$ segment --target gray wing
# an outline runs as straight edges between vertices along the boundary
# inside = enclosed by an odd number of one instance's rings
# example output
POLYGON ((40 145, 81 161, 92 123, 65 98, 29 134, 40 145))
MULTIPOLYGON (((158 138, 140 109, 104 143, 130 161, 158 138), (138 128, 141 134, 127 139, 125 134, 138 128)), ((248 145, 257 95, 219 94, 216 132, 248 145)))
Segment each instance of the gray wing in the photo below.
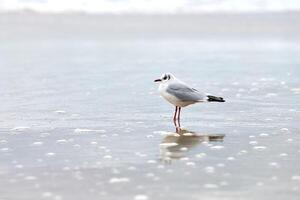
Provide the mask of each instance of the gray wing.
POLYGON ((206 95, 203 93, 198 92, 197 90, 186 85, 182 83, 171 83, 168 87, 166 91, 169 93, 173 95, 177 98, 182 101, 201 101, 206 99, 206 95))

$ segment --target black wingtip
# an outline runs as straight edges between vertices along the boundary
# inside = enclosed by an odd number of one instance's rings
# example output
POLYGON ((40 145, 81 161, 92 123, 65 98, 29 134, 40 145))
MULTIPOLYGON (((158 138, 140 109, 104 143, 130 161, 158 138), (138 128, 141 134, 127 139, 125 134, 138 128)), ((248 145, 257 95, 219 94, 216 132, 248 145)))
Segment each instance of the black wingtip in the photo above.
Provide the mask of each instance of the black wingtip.
POLYGON ((208 97, 208 101, 211 102, 225 102, 225 101, 222 97, 218 97, 209 95, 206 97, 208 97))

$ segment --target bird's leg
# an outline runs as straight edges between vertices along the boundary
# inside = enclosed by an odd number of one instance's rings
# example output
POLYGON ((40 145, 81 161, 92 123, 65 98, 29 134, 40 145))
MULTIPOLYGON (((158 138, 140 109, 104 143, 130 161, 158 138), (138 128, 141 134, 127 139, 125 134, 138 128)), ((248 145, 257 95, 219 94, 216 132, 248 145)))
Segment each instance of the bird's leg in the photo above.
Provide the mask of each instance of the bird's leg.
POLYGON ((175 111, 173 119, 174 124, 177 129, 176 117, 177 118, 178 107, 176 105, 175 110, 175 111))
POLYGON ((181 131, 180 127, 177 127, 176 125, 176 133, 181 134, 180 131, 181 131))
POLYGON ((181 107, 178 107, 178 124, 180 128, 180 117, 181 111, 181 107))
POLYGON ((174 118, 173 116, 173 121, 176 127, 176 118, 178 107, 176 105, 175 109, 174 118))

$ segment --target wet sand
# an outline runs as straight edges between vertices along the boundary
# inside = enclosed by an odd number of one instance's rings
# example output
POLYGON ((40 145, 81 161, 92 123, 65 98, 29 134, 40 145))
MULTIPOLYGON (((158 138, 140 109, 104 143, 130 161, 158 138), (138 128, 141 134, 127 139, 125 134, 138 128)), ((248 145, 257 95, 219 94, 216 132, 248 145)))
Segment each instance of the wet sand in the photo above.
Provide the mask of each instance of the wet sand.
POLYGON ((299 144, 300 96, 300 67, 299 28, 295 24, 300 17, 297 13, 275 15, 233 16, 226 18, 222 16, 159 16, 152 18, 148 16, 112 16, 58 15, 2 14, 0 20, 0 93, 1 97, 0 114, 0 199, 73 199, 137 200, 190 199, 298 199, 300 192, 299 144), (164 72, 171 72, 197 89, 223 96, 227 103, 199 104, 183 109, 181 125, 183 129, 180 136, 176 133, 171 119, 174 108, 166 103, 157 93, 157 85, 152 82, 164 72), (228 23, 235 24, 231 28, 228 23))

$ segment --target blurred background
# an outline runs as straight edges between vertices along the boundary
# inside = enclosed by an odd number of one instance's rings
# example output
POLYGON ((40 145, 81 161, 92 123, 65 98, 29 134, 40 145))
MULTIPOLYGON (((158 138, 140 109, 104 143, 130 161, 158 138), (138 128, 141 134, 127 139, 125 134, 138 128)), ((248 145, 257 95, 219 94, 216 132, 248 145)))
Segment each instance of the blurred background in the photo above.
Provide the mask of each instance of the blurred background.
POLYGON ((298 199, 300 192, 300 147, 299 124, 300 114, 300 1, 290 0, 126 0, 0 0, 0 200, 51 199, 55 200, 70 199, 139 200, 192 199, 271 199, 298 199), (153 81, 167 71, 201 91, 224 97, 227 103, 198 104, 183 109, 181 124, 183 129, 180 137, 176 132, 171 119, 174 108, 159 97, 157 86, 153 81))
POLYGON ((116 14, 127 13, 162 13, 166 14, 187 13, 212 12, 267 12, 298 11, 300 7, 299 1, 295 0, 289 0, 285 1, 279 0, 245 0, 241 1, 235 0, 177 0, 172 1, 168 0, 162 2, 158 0, 149 0, 151 1, 140 0, 73 0, 75 1, 67 0, 1 0, 1 11, 11 11, 30 10, 40 12, 76 12, 99 13, 112 13, 116 14))

